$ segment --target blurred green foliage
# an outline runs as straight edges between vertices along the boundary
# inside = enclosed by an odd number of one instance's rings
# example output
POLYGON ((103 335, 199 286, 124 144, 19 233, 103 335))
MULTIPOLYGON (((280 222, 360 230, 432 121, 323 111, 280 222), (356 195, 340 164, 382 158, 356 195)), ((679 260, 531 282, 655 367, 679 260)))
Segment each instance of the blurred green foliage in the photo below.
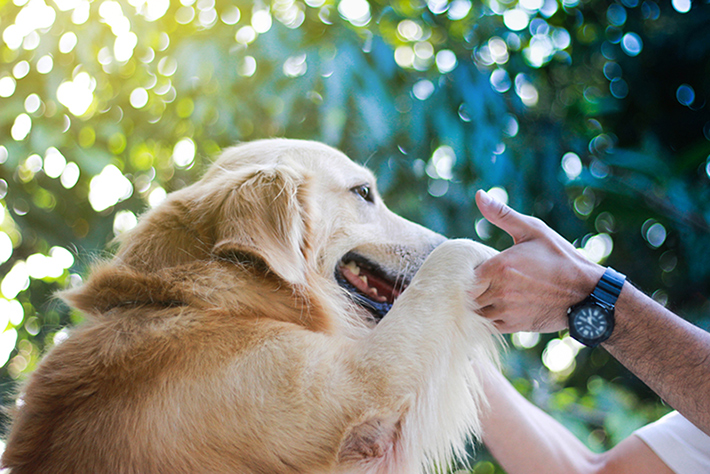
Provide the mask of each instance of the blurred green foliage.
MULTIPOLYGON (((278 0, 257 2, 210 0, 13 0, 0 0, 0 325, 0 372, 4 396, 35 367, 42 353, 82 318, 50 297, 56 290, 80 283, 90 261, 104 253, 115 235, 135 224, 136 216, 171 192, 195 181, 220 150, 239 141, 278 136, 319 140, 339 148, 375 171, 390 208, 447 236, 474 237, 502 250, 511 240, 481 219, 472 198, 478 188, 488 189, 523 212, 540 216, 595 260, 615 266, 655 298, 704 328, 710 326, 710 113, 710 9, 706 0, 659 2, 652 0, 397 0, 278 0)), ((562 334, 514 337, 506 371, 520 391, 560 419, 594 449, 606 448, 669 409, 601 349, 578 349, 562 334)), ((473 472, 503 472, 482 452, 473 472)))

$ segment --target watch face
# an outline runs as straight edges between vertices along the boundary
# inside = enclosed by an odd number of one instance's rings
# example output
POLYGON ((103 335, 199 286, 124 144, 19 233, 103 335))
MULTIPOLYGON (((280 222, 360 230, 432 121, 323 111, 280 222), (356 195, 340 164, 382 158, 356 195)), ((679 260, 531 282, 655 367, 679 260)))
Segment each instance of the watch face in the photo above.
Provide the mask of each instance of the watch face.
POLYGON ((588 304, 577 308, 571 322, 576 333, 584 338, 593 340, 602 336, 609 328, 608 316, 605 309, 595 304, 588 304))

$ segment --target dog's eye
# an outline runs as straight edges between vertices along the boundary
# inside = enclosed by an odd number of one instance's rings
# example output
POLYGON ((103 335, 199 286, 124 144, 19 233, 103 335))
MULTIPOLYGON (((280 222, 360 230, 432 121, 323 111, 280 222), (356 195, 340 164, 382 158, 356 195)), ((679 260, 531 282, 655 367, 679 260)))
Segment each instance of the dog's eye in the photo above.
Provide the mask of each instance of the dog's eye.
POLYGON ((370 188, 369 184, 365 184, 354 187, 350 190, 355 193, 368 202, 374 202, 374 200, 370 188))

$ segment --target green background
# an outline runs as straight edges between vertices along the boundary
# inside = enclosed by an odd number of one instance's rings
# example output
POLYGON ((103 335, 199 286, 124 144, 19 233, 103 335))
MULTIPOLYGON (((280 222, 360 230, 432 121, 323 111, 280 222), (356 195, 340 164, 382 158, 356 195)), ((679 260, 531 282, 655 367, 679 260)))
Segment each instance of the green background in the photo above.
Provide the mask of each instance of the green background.
MULTIPOLYGON (((52 298, 52 292, 80 283, 89 263, 112 252, 111 240, 165 194, 195 181, 222 149, 240 141, 279 136, 324 141, 374 170, 388 205, 399 214, 452 237, 472 237, 502 250, 512 243, 508 236, 483 221, 472 200, 476 189, 490 190, 520 211, 540 217, 595 260, 618 269, 658 301, 704 328, 710 323, 710 113, 710 7, 707 1, 601 0, 466 0, 444 1, 288 0, 230 3, 217 0, 148 1, 0 0, 0 327, 0 377, 4 402, 11 403, 13 389, 31 372, 45 351, 82 318, 52 298)), ((580 349, 563 334, 514 337, 506 356, 506 373, 521 392, 559 419, 595 451, 610 447, 640 426, 671 409, 601 349, 580 349)), ((502 472, 481 449, 473 462, 475 472, 502 472)))

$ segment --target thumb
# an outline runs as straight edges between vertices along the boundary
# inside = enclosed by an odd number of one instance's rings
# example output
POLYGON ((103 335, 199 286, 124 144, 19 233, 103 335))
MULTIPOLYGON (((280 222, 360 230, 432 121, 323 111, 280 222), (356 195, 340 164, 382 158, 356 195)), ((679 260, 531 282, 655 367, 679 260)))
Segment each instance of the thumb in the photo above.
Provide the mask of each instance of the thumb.
POLYGON ((530 217, 524 215, 517 212, 505 204, 495 199, 483 190, 479 190, 476 194, 476 202, 479 209, 483 215, 489 222, 503 230, 511 236, 516 244, 530 239, 531 234, 534 232, 530 217))

